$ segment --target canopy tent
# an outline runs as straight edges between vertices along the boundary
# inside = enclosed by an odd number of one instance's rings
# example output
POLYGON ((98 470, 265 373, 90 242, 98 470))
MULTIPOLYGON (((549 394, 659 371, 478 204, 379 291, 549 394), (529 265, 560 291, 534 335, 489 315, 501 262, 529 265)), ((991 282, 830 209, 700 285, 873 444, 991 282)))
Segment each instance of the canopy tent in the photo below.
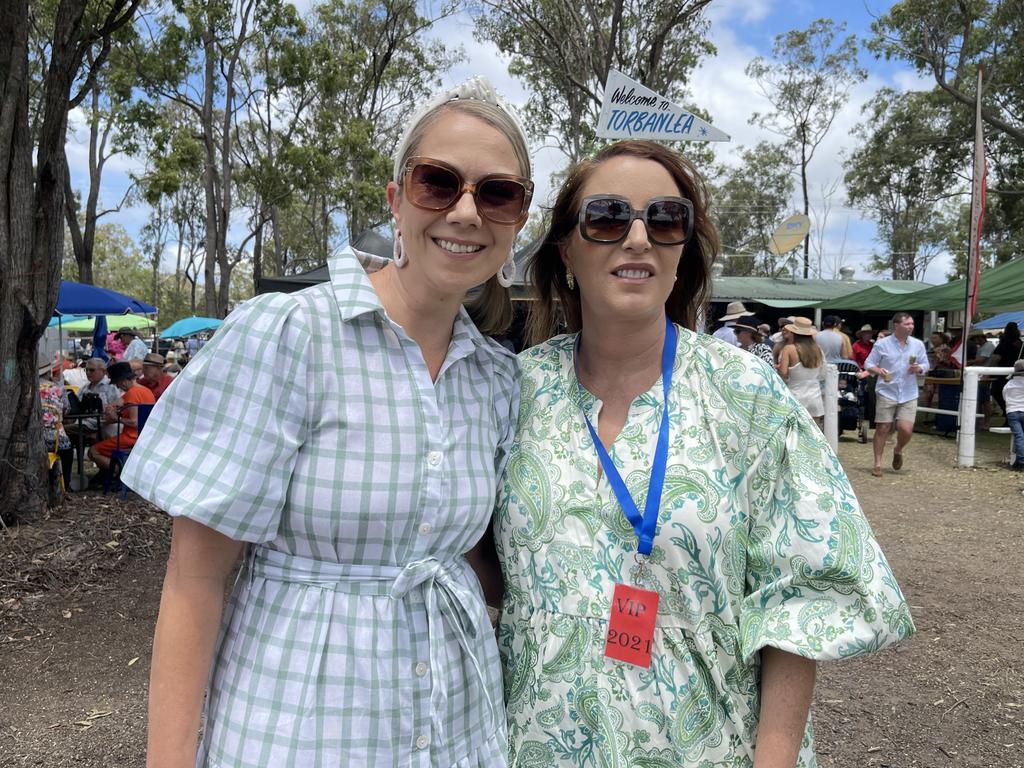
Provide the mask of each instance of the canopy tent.
MULTIPOLYGON (((981 272, 978 289, 977 312, 999 312, 1024 309, 1024 258, 1018 258, 981 272)), ((878 294, 868 309, 876 311, 956 311, 964 308, 966 287, 964 278, 946 284, 902 294, 893 292, 886 295, 878 294)), ((831 300, 823 302, 819 305, 826 308, 849 308, 841 301, 831 300)))
POLYGON ((55 314, 63 316, 71 314, 80 315, 114 315, 129 312, 149 314, 157 313, 157 309, 150 305, 112 290, 66 280, 61 283, 55 314))
MULTIPOLYGON (((142 315, 126 314, 122 315, 107 315, 106 318, 108 331, 119 330, 123 328, 148 329, 156 327, 157 321, 142 315)), ((63 331, 73 333, 93 333, 95 329, 96 317, 90 317, 78 318, 69 322, 66 318, 61 317, 63 331)))
POLYGON ((864 312, 874 311, 880 308, 887 308, 893 297, 910 295, 916 290, 901 286, 888 286, 877 285, 833 299, 824 301, 814 305, 817 308, 864 312))
POLYGON ((184 318, 173 323, 160 334, 162 338, 178 338, 185 337, 199 333, 214 330, 222 324, 223 320, 214 318, 191 316, 193 317, 184 318))
POLYGON ((973 328, 983 330, 1002 330, 1010 322, 1016 322, 1019 326, 1024 325, 1024 310, 1021 311, 1005 312, 975 324, 973 328))

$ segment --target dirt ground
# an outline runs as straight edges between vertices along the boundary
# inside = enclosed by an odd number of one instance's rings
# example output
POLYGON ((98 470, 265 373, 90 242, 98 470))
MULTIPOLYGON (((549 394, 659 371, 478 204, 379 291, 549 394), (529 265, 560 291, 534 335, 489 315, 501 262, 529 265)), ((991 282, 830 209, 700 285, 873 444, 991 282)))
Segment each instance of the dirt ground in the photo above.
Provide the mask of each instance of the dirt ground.
MULTIPOLYGON (((1009 443, 1007 436, 979 435, 979 469, 955 470, 955 442, 920 434, 914 436, 903 472, 872 478, 869 446, 844 438, 839 454, 911 605, 919 633, 902 645, 865 659, 821 666, 813 709, 821 768, 940 766, 1024 768, 1024 591, 1021 587, 1024 532, 1024 474, 1009 472, 998 464, 1009 443)), ((169 531, 165 517, 132 496, 126 501, 84 492, 43 520, 0 532, 0 767, 102 768, 144 765, 146 694, 151 643, 169 531)))

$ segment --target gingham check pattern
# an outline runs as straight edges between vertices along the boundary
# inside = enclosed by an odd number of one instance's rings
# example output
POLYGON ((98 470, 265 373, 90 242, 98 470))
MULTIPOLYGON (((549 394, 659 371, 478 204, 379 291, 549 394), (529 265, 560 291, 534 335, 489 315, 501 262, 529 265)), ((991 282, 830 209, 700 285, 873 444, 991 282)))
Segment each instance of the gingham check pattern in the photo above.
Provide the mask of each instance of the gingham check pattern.
POLYGON ((292 294, 260 296, 237 309, 159 400, 122 476, 132 489, 173 515, 185 515, 235 539, 254 543, 247 572, 236 585, 225 619, 210 685, 203 739, 197 765, 241 768, 275 766, 505 766, 506 739, 498 658, 476 578, 461 556, 481 537, 490 520, 496 484, 508 450, 519 400, 516 361, 505 349, 481 336, 463 311, 456 322, 448 358, 433 384, 417 346, 384 312, 359 260, 379 267, 382 261, 346 250, 330 263, 331 282, 292 294), (254 387, 240 370, 257 370, 264 381, 254 387))

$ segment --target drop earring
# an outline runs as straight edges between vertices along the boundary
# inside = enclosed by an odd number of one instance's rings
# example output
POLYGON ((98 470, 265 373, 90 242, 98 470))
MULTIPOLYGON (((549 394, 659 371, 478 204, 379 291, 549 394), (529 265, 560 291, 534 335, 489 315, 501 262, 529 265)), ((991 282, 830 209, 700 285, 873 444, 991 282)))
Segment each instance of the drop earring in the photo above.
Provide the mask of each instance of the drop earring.
POLYGON ((575 290, 575 280, 571 269, 566 268, 566 283, 570 291, 575 290))
POLYGON ((510 288, 515 280, 516 276, 516 266, 514 258, 514 251, 510 251, 508 257, 503 263, 496 276, 499 284, 505 288, 510 288))
POLYGON ((404 249, 401 233, 396 233, 393 249, 393 262, 396 268, 402 269, 408 262, 408 257, 404 250, 404 249))

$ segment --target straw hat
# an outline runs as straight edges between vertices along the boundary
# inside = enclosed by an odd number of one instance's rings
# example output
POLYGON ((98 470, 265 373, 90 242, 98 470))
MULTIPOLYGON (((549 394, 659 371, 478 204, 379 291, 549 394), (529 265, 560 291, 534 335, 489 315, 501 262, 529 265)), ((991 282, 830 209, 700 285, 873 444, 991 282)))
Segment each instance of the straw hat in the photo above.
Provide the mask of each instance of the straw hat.
POLYGON ((124 335, 128 335, 134 337, 138 337, 139 335, 137 331, 133 328, 123 328, 116 332, 118 336, 124 335))
POLYGON ((874 330, 870 324, 865 324, 858 330, 856 335, 859 337, 862 333, 874 333, 874 330))
POLYGON ((37 355, 37 374, 40 376, 51 375, 55 364, 54 358, 52 358, 47 354, 41 351, 37 355))
POLYGON ((738 301, 728 302, 726 310, 726 314, 719 318, 719 321, 723 321, 734 320, 749 313, 742 302, 738 301))
POLYGON ((165 362, 163 356, 157 353, 152 353, 152 352, 145 355, 143 359, 143 365, 154 365, 162 368, 165 362))
POLYGON ((809 318, 803 317, 794 317, 792 323, 785 326, 785 329, 796 335, 816 336, 817 330, 813 323, 809 318))

